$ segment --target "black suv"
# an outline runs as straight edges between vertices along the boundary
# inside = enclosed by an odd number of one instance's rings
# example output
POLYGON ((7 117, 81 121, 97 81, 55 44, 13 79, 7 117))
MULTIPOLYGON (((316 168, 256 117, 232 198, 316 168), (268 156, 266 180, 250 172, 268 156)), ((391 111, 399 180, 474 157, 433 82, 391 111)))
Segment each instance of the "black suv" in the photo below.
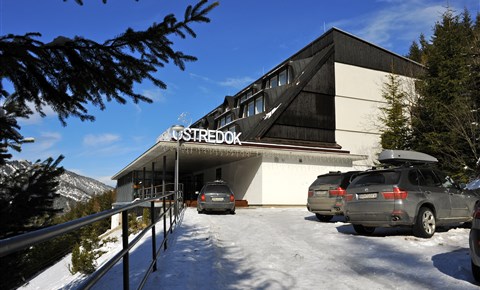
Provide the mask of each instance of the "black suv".
POLYGON ((324 222, 330 221, 334 215, 343 215, 343 206, 344 202, 343 199, 346 193, 346 189, 350 182, 351 177, 359 171, 342 172, 331 172, 327 174, 319 175, 315 181, 310 186, 308 190, 307 207, 308 210, 316 215, 317 219, 324 222))
POLYGON ((437 226, 463 223, 471 221, 474 207, 478 200, 476 196, 465 193, 447 176, 431 165, 438 160, 431 156, 420 152, 399 150, 383 150, 379 156, 379 161, 385 164, 395 165, 382 168, 370 170, 357 174, 347 189, 345 209, 346 220, 352 224, 356 232, 360 234, 372 234, 376 227, 384 227, 405 226, 413 228, 413 234, 418 237, 429 238, 435 233, 437 226))

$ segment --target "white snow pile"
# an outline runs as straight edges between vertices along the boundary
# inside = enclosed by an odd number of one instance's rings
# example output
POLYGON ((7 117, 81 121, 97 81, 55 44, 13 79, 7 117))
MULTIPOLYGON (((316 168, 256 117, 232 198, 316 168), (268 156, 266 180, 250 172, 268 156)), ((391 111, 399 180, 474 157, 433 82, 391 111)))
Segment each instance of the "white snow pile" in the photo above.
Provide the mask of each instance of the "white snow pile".
MULTIPOLYGON (((304 208, 237 208, 237 215, 209 214, 198 214, 194 208, 188 208, 169 241, 167 251, 161 254, 157 271, 151 274, 144 289, 378 289, 478 289, 471 274, 468 244, 469 228, 456 228, 439 231, 430 239, 421 239, 414 237, 409 229, 377 229, 373 236, 360 236, 355 233, 352 226, 339 217, 328 223, 320 222, 304 208)), ((62 261, 38 276, 22 289, 75 289, 81 276, 71 276, 66 268, 68 262, 62 261)), ((136 289, 151 256, 151 238, 147 235, 138 246, 132 250, 130 257, 130 289, 136 289)), ((122 289, 122 266, 120 262, 93 288, 98 289, 122 289)), ((118 244, 116 249, 101 259, 106 259, 121 248, 118 244)), ((159 231, 157 241, 161 240, 163 232, 159 231)), ((160 222, 158 228, 162 229, 164 225, 160 222)))

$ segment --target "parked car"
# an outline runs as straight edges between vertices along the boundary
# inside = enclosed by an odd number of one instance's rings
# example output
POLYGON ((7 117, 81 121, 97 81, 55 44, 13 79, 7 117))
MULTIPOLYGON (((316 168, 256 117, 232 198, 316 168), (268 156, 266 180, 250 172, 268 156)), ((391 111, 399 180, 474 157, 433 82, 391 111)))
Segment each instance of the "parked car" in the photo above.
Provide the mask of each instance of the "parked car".
POLYGON ((472 273, 476 281, 480 283, 480 206, 477 204, 474 211, 472 224, 469 237, 469 243, 471 262, 471 267, 472 273))
POLYGON ((383 150, 379 156, 379 161, 386 165, 382 168, 374 169, 357 174, 347 189, 345 211, 346 220, 350 222, 357 233, 369 235, 373 233, 376 227, 393 227, 400 226, 411 227, 415 236, 425 238, 433 236, 438 226, 448 226, 472 221, 472 213, 475 205, 478 201, 478 197, 464 192, 447 176, 432 166, 437 162, 436 158, 420 152, 399 150, 383 150))
POLYGON ((198 213, 202 213, 206 211, 225 211, 235 215, 235 197, 233 192, 227 183, 218 179, 217 181, 211 182, 206 183, 198 194, 197 201, 197 209, 198 213))
POLYGON ((315 181, 310 185, 308 190, 307 207, 308 211, 314 213, 319 221, 328 222, 336 215, 343 215, 344 196, 346 192, 346 189, 350 182, 351 177, 360 171, 356 171, 342 172, 339 171, 335 172, 330 172, 327 174, 319 175, 315 181))

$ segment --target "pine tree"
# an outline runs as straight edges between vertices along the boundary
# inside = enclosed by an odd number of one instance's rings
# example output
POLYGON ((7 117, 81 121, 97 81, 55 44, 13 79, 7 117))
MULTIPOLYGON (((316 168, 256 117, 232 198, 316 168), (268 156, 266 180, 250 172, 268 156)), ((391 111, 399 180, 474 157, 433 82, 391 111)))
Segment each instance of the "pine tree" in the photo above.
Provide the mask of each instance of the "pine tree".
POLYGON ((402 88, 402 83, 400 77, 392 73, 387 76, 387 80, 383 85, 382 96, 386 102, 386 106, 379 109, 384 113, 379 118, 382 125, 383 125, 381 137, 381 144, 383 149, 400 149, 404 150, 409 148, 410 125, 406 107, 406 94, 402 88))

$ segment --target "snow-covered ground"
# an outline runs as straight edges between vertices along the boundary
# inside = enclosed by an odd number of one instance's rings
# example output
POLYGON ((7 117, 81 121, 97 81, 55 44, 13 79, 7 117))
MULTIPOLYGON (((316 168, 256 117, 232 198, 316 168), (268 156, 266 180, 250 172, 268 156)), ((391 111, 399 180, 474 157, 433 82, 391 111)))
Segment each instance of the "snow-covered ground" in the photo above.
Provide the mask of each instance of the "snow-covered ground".
MULTIPOLYGON (((408 229, 379 229, 370 237, 356 235, 350 224, 346 223, 339 217, 328 223, 318 222, 314 215, 302 208, 237 208, 237 215, 209 214, 198 215, 194 208, 187 208, 180 223, 169 240, 168 250, 161 255, 157 271, 151 274, 145 289, 478 289, 471 274, 468 246, 469 229, 461 228, 438 232, 430 239, 416 239, 408 229)), ((35 278, 23 289, 74 289, 78 284, 79 275, 71 276, 66 267, 70 260, 59 263, 35 278)), ((151 255, 150 237, 147 236, 130 254, 130 288, 135 290, 151 255)), ((96 285, 94 289, 122 289, 122 267, 119 263, 96 285)))

